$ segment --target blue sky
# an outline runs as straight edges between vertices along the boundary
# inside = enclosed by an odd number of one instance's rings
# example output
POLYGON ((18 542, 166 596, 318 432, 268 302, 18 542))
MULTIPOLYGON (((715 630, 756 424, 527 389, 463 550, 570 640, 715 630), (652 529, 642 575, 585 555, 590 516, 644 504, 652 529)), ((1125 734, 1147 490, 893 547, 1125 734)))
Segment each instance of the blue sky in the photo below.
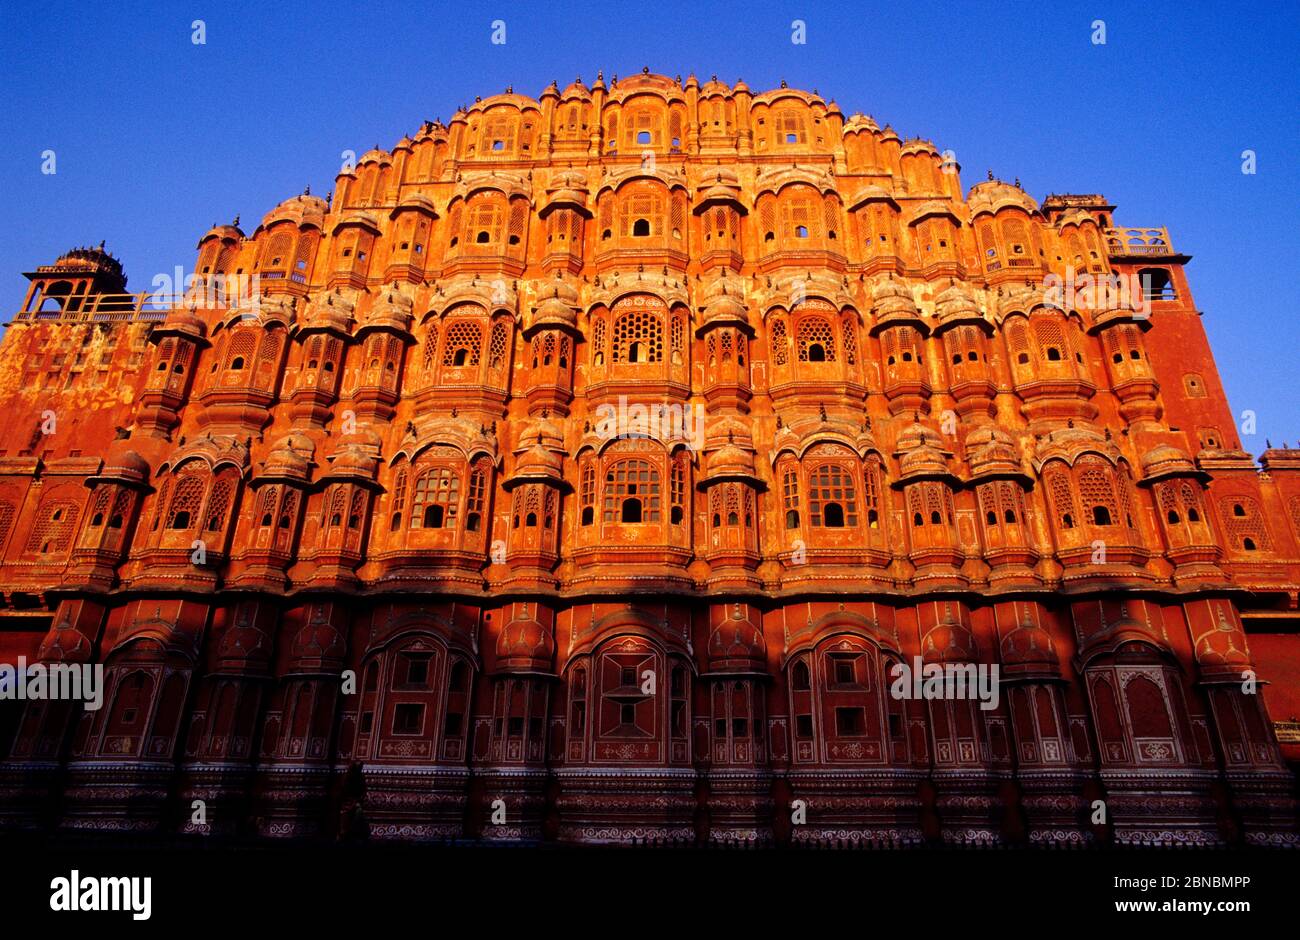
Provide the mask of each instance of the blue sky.
POLYGON ((322 194, 331 188, 342 150, 391 145, 426 119, 450 117, 456 106, 507 87, 536 96, 547 83, 640 70, 745 81, 757 91, 786 81, 835 99, 847 115, 859 110, 956 153, 967 188, 991 170, 1040 198, 1051 192, 1102 192, 1118 205, 1118 224, 1168 226, 1176 247, 1194 256, 1188 272, 1234 411, 1255 410, 1259 433, 1241 440, 1252 451, 1300 438, 1300 400, 1295 379, 1300 330, 1294 282, 1300 263, 1300 4, 1016 3, 581 3, 260 3, 66 4, 7 1, 0 10, 0 189, 12 213, 0 232, 0 302, 9 314, 21 304, 27 271, 73 246, 106 240, 139 291, 178 264, 191 268, 196 240, 210 224, 241 214, 248 231, 276 202, 309 186, 322 194), (490 44, 491 23, 506 21, 506 45, 490 44), (807 44, 790 43, 794 19, 806 22, 807 44), (40 173, 44 150, 56 151, 57 174, 40 173), (190 42, 195 18, 206 22, 206 45, 190 42), (1240 172, 1245 149, 1257 154, 1257 174, 1240 172), (1093 22, 1106 22, 1106 45, 1092 44, 1093 22))

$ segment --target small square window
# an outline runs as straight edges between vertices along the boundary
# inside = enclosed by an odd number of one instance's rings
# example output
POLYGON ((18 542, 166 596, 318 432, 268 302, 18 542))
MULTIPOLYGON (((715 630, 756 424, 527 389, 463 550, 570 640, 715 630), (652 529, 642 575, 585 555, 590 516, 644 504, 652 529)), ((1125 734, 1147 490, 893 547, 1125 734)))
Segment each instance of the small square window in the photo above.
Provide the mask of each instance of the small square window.
POLYGON ((417 703, 399 703, 395 706, 392 730, 393 734, 419 734, 423 729, 424 705, 417 703))
POLYGON ((835 710, 836 730, 838 736, 861 736, 865 734, 865 710, 861 707, 837 707, 835 710))
POLYGON ((430 654, 403 654, 402 660, 405 666, 405 684, 409 686, 426 687, 428 682, 431 660, 430 654))

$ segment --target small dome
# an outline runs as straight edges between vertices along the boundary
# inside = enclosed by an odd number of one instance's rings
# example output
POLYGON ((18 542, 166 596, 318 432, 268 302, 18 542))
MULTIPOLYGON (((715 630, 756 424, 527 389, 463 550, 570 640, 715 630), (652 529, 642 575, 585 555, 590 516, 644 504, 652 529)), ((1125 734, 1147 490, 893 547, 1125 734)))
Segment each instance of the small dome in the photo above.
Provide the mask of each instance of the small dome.
POLYGON ((60 269, 79 270, 92 270, 107 274, 114 278, 121 278, 125 282, 121 262, 109 253, 102 242, 98 247, 81 247, 72 249, 59 256, 54 266, 60 269))
POLYGON ((328 479, 347 478, 368 481, 374 480, 378 467, 382 444, 382 440, 378 433, 367 426, 361 424, 354 433, 341 439, 328 459, 330 468, 321 476, 328 479))
POLYGON ((999 317, 1005 317, 1013 312, 1021 312, 1027 314, 1040 307, 1055 307, 1048 300, 1041 288, 1032 288, 1019 283, 1008 286, 998 297, 997 302, 999 317))
POLYGON ((955 279, 949 286, 938 294, 935 302, 937 315, 941 322, 970 319, 983 319, 974 297, 955 279))
POLYGON ((1017 185, 1005 183, 999 180, 991 180, 974 185, 968 194, 967 203, 972 215, 982 211, 996 212, 1005 207, 1017 207, 1031 215, 1040 214, 1039 205, 1017 185))
POLYGON ((874 132, 879 130, 877 123, 869 116, 865 116, 860 113, 854 113, 845 123, 843 131, 845 135, 862 132, 874 132))
POLYGON ((748 307, 744 301, 744 283, 740 278, 732 276, 729 272, 724 272, 708 284, 703 299, 704 312, 702 320, 702 324, 715 325, 729 323, 748 327, 749 323, 748 307))
POLYGON ((534 321, 535 326, 549 325, 553 326, 576 327, 577 313, 573 306, 564 302, 557 297, 552 296, 543 301, 539 306, 534 321))
POLYGON ((233 240, 237 242, 245 237, 243 231, 234 223, 228 224, 217 225, 208 230, 199 241, 200 246, 201 245, 211 239, 216 238, 220 240, 233 240))
POLYGON ((565 88, 562 94, 562 99, 567 100, 572 98, 576 98, 584 100, 590 100, 591 94, 580 78, 577 78, 565 88))
POLYGON ((378 463, 377 455, 363 448, 353 444, 342 444, 336 450, 332 458, 330 477, 351 477, 369 480, 374 478, 378 463))
POLYGON ((923 475, 948 474, 948 465, 942 437, 936 432, 916 421, 899 434, 896 444, 900 463, 901 477, 907 478, 923 475))
POLYGON ((704 318, 705 323, 733 322, 748 323, 748 311, 744 304, 733 295, 721 294, 709 301, 705 309, 704 318))
POLYGON ((269 639, 266 632, 247 620, 240 620, 227 628, 223 633, 217 648, 217 657, 219 668, 240 665, 264 666, 269 663, 271 652, 269 639))
POLYGON ((1252 666, 1249 654, 1245 647, 1245 638, 1226 618, 1222 607, 1218 607, 1217 626, 1196 638, 1196 658, 1204 669, 1238 675, 1252 666))
POLYGON ((978 427, 967 436, 965 441, 967 457, 973 476, 980 476, 996 473, 1021 473, 1021 462, 1019 452, 1015 441, 1010 434, 995 424, 986 424, 978 427))
POLYGON ((718 80, 715 74, 702 87, 700 93, 702 97, 706 97, 725 96, 729 94, 730 90, 726 84, 718 80))
POLYGON ((291 432, 279 440, 272 448, 265 462, 262 475, 263 478, 284 479, 306 482, 310 477, 315 446, 312 440, 304 434, 291 432))
POLYGON ((303 323, 304 328, 331 328, 345 334, 349 332, 355 307, 352 300, 336 292, 331 292, 310 301, 304 312, 303 323))
POLYGON ((561 479, 563 458, 561 454, 538 443, 531 446, 519 455, 516 465, 514 479, 561 479))
POLYGON ((265 228, 278 221, 287 220, 299 225, 306 223, 321 227, 328 210, 328 205, 323 198, 304 193, 282 201, 269 213, 264 217, 260 227, 265 228))
POLYGON ((905 155, 917 153, 924 153, 938 155, 938 151, 934 144, 930 141, 919 138, 914 138, 907 141, 901 148, 901 154, 905 155))
POLYGON ((899 451, 910 450, 922 447, 930 447, 936 449, 942 449, 943 440, 938 432, 918 422, 914 422, 899 433, 896 443, 899 451))
POLYGON ((409 330, 413 317, 413 299, 397 289, 389 289, 377 297, 362 320, 363 329, 388 328, 404 333, 409 330))
POLYGON ((91 661, 93 650, 91 645, 82 632, 75 627, 66 615, 43 639, 38 650, 38 658, 43 662, 87 663, 91 661))
POLYGON ((877 326, 890 322, 920 320, 921 315, 910 288, 903 282, 891 276, 885 276, 876 282, 872 290, 872 311, 877 319, 877 326))
POLYGON ((537 617, 537 606, 526 602, 515 605, 513 617, 502 629, 497 639, 496 650, 500 665, 508 669, 547 672, 551 671, 551 662, 555 649, 554 640, 550 629, 537 617))
MULTIPOLYGON (((182 335, 198 340, 204 340, 206 326, 190 305, 178 305, 170 308, 163 323, 149 337, 150 341, 157 343, 162 337, 169 335, 182 335)), ((203 289, 197 284, 194 289, 194 304, 199 304, 203 289)))
POLYGON ((580 300, 577 286, 557 273, 557 277, 542 282, 538 290, 539 300, 530 330, 545 326, 557 326, 567 328, 576 328, 580 300))
POLYGON ((945 619, 928 630, 922 640, 922 653, 925 663, 962 663, 975 661, 977 647, 970 629, 958 620, 947 605, 945 605, 945 619))
POLYGON ((1200 472, 1190 456, 1183 450, 1170 444, 1160 444, 1148 451, 1140 457, 1145 479, 1150 480, 1172 475, 1199 475, 1200 472))
POLYGON ((717 449, 708 453, 707 460, 707 480, 726 479, 756 479, 755 454, 730 441, 717 449))
POLYGON ((747 605, 733 604, 728 606, 722 620, 712 627, 708 641, 709 666, 713 670, 763 671, 766 667, 766 645, 761 626, 755 623, 747 613, 747 605))
POLYGON ((545 417, 531 421, 520 435, 515 452, 517 456, 514 472, 509 482, 512 484, 529 480, 544 480, 562 482, 563 478, 564 441, 562 429, 545 417))
POLYGON ((717 167, 702 173, 697 190, 696 210, 697 214, 710 203, 724 202, 733 203, 740 206, 743 215, 744 208, 741 198, 741 183, 735 171, 729 168, 717 167))
POLYGON ((130 442, 123 437, 111 443, 100 470, 86 480, 87 485, 103 482, 111 482, 125 484, 129 486, 142 486, 149 478, 151 471, 150 465, 143 457, 130 447, 130 442))
POLYGON ((1059 660, 1054 641, 1048 632, 1036 624, 1026 609, 1022 623, 1008 632, 1001 641, 1001 657, 1005 666, 1009 668, 1016 667, 1019 672, 1028 667, 1036 667, 1053 673, 1059 670, 1059 660))
POLYGON ((584 215, 589 217, 590 213, 587 207, 589 188, 587 177, 582 172, 575 170, 564 170, 553 175, 546 188, 546 202, 541 208, 545 213, 555 208, 565 206, 577 209, 584 215))
POLYGON ((316 607, 317 614, 297 632, 291 645, 291 669, 307 669, 325 667, 341 662, 346 652, 346 643, 339 630, 321 616, 321 608, 316 607))

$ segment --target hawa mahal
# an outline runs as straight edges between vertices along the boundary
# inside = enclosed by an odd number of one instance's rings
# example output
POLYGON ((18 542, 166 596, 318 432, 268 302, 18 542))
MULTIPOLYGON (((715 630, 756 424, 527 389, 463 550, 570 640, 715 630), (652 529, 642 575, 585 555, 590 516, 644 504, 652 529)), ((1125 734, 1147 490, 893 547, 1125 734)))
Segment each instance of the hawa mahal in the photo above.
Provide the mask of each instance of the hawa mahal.
POLYGON ((104 665, 101 709, 70 701, 0 701, 0 826, 279 837, 910 845, 924 843, 1297 844, 1295 763, 1300 757, 1300 449, 1243 450, 1184 271, 1188 260, 1162 228, 1120 226, 1102 194, 1032 196, 991 176, 964 191, 954 156, 806 91, 644 73, 486 98, 344 165, 331 196, 294 195, 253 226, 216 225, 200 237, 192 273, 172 296, 128 293, 121 263, 102 248, 77 249, 36 270, 0 346, 0 661, 104 665), (997 667, 998 703, 891 695, 893 666, 916 663, 997 667))

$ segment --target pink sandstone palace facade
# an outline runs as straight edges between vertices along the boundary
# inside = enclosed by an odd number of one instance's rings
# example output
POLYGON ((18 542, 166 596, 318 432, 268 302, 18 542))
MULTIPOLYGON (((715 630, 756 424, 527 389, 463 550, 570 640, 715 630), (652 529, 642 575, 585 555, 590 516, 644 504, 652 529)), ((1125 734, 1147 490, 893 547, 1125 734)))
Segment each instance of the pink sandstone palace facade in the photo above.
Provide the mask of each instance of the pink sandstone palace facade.
POLYGON ((1268 448, 1257 463, 1243 450, 1177 250, 1165 230, 1121 228, 1102 195, 1032 196, 992 177, 964 191, 954 157, 804 91, 645 74, 483 99, 343 168, 331 197, 293 196, 250 229, 220 224, 202 236, 185 297, 130 295, 120 263, 102 249, 78 249, 28 274, 31 289, 0 343, 0 662, 103 663, 103 707, 65 701, 0 702, 0 826, 239 835, 593 842, 1295 844, 1300 697, 1300 451, 1268 448), (997 666, 998 700, 895 698, 891 668, 922 663, 997 666), (1062 302, 1049 285, 1116 276, 1141 285, 1140 305, 1062 302), (257 291, 236 296, 207 288, 243 281, 257 291))

